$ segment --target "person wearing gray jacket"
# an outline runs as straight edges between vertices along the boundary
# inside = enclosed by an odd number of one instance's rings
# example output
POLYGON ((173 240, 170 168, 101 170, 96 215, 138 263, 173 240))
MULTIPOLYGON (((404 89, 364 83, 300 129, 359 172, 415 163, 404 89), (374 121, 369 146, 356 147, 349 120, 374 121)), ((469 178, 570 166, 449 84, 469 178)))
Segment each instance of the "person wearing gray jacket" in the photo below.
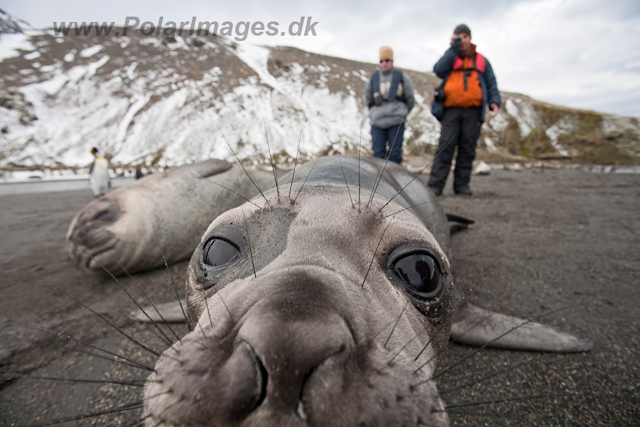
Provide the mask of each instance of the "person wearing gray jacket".
POLYGON ((365 100, 369 109, 371 129, 373 156, 380 158, 388 158, 398 164, 402 162, 402 144, 406 118, 415 105, 413 85, 409 76, 393 67, 393 50, 387 46, 382 46, 380 50, 380 67, 367 82, 365 92, 365 100))

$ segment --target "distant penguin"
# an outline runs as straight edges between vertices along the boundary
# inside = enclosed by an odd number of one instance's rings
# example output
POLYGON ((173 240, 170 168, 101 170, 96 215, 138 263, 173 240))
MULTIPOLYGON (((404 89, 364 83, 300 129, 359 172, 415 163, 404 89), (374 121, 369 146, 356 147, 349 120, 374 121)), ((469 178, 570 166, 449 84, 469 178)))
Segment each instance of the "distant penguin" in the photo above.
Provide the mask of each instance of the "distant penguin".
POLYGON ((109 164, 108 160, 99 156, 97 148, 93 147, 90 152, 96 157, 90 169, 90 185, 95 197, 101 196, 107 193, 111 187, 110 179, 108 172, 109 164))

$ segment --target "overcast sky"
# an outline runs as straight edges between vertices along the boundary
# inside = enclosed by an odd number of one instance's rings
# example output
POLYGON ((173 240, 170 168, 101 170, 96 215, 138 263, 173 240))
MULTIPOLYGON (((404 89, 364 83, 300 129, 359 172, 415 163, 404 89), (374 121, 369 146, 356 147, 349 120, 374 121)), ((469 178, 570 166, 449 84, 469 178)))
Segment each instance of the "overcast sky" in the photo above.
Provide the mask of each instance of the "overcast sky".
POLYGON ((46 0, 4 0, 2 8, 15 17, 23 19, 36 28, 52 27, 54 22, 69 21, 108 21, 123 25, 127 16, 136 16, 142 21, 189 21, 195 16, 197 21, 231 21, 234 25, 241 21, 279 22, 279 30, 286 30, 292 21, 299 21, 302 16, 311 18, 315 25, 316 36, 248 36, 247 42, 268 45, 290 45, 309 51, 369 62, 377 62, 379 45, 391 45, 395 52, 395 66, 428 72, 447 48, 451 34, 457 24, 464 22, 471 28, 473 41, 492 64, 501 90, 522 93, 541 100, 562 105, 623 115, 640 116, 640 0, 456 0, 345 1, 285 0, 277 2, 237 0, 233 3, 209 0, 97 1, 73 0, 61 2, 46 0))

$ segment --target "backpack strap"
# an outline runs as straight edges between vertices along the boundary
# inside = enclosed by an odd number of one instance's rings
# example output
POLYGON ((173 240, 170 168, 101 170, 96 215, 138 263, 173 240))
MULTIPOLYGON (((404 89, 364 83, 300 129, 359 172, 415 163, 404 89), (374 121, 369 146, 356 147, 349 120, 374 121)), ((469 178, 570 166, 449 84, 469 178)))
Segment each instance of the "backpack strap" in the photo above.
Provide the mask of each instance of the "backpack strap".
POLYGON ((463 64, 463 60, 458 56, 457 55, 454 61, 452 69, 455 70, 462 68, 463 64))
POLYGON ((373 101, 374 100, 374 105, 381 105, 382 103, 382 98, 380 92, 380 78, 379 71, 375 71, 372 77, 373 101))
MULTIPOLYGON (((486 61, 483 55, 476 52, 474 59, 474 65, 473 69, 474 69, 484 74, 486 67, 486 61)), ((456 57, 454 61, 452 69, 457 71, 463 67, 463 61, 460 57, 456 57)))
POLYGON ((484 73, 486 68, 486 61, 484 57, 484 56, 479 53, 476 53, 476 55, 474 59, 475 67, 479 72, 484 73))
POLYGON ((402 79, 402 72, 398 70, 395 70, 394 73, 389 91, 388 98, 388 99, 393 100, 397 99, 396 98, 398 87, 402 79))
MULTIPOLYGON (((397 95, 398 86, 402 80, 403 75, 400 70, 394 70, 394 72, 391 83, 388 96, 388 100, 395 100, 397 95)), ((377 105, 381 105, 383 101, 380 91, 380 75, 378 70, 372 76, 372 84, 374 104, 377 105)))

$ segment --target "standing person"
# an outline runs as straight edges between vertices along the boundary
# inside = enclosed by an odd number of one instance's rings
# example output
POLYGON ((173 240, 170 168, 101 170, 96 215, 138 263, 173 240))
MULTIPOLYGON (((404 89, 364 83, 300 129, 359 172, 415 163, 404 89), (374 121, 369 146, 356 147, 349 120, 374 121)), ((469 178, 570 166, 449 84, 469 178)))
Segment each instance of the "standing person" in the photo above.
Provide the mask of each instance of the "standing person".
POLYGON ((109 164, 108 160, 99 156, 98 154, 99 150, 93 146, 90 151, 94 156, 94 161, 90 168, 90 186, 95 197, 98 197, 107 193, 111 187, 110 178, 108 174, 109 164))
POLYGON ((393 67, 393 49, 384 45, 380 50, 380 63, 379 68, 366 83, 365 98, 370 114, 373 157, 384 158, 388 155, 390 160, 399 164, 402 160, 402 144, 406 118, 415 104, 412 82, 408 75, 393 67))
POLYGON ((485 116, 485 110, 487 106, 491 109, 493 118, 497 115, 501 102, 495 76, 488 60, 476 51, 476 45, 471 43, 471 32, 467 25, 461 24, 455 28, 450 47, 434 67, 434 73, 443 79, 445 96, 444 103, 444 113, 441 119, 442 130, 428 185, 436 195, 441 195, 448 175, 456 146, 458 151, 454 173, 454 190, 455 194, 473 195, 469 185, 473 161, 475 157, 476 145, 485 116))

